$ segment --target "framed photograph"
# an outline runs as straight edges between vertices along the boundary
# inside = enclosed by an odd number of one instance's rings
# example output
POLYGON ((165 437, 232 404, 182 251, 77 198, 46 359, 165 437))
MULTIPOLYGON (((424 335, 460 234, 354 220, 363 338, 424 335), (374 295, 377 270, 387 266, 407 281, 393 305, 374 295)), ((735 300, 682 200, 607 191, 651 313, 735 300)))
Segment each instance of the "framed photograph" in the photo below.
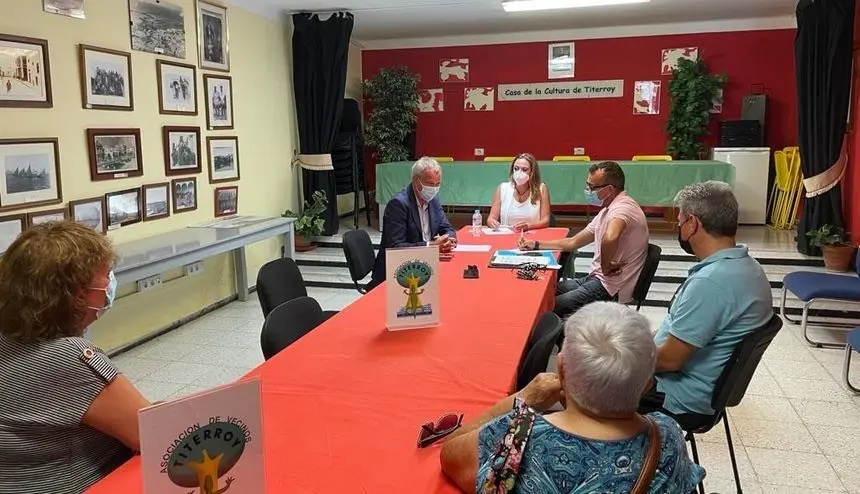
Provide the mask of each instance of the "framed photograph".
POLYGON ((548 44, 548 79, 571 78, 575 77, 575 44, 572 42, 548 44))
POLYGON ((56 209, 27 213, 27 222, 28 226, 33 226, 45 223, 65 221, 68 219, 68 210, 65 208, 56 209))
POLYGON ((87 139, 89 154, 91 180, 97 181, 142 176, 143 174, 140 129, 87 129, 87 139))
POLYGON ((143 212, 143 220, 146 221, 168 217, 170 213, 169 205, 170 183, 159 183, 157 184, 149 184, 143 186, 143 201, 144 205, 143 212))
POLYGON ((5 211, 61 203, 62 197, 60 174, 58 138, 37 138, 35 139, 0 139, 0 162, 3 172, 0 182, 0 212, 5 211))
POLYGON ((193 127, 163 126, 163 148, 165 168, 165 174, 169 176, 195 174, 202 172, 201 159, 200 127, 193 127))
POLYGON ((198 0, 197 8, 198 49, 201 68, 229 72, 230 68, 229 55, 229 35, 227 19, 227 8, 198 0))
POLYGON ((49 108, 53 107, 52 98, 48 44, 47 40, 0 34, 0 107, 22 107, 49 108))
POLYGON ((157 59, 156 64, 158 83, 159 113, 163 114, 197 116, 198 112, 197 105, 197 89, 196 68, 191 65, 170 62, 157 59))
POLYGON ((131 46, 133 50, 141 51, 185 59, 186 55, 186 46, 184 12, 182 7, 164 0, 129 0, 129 9, 131 40, 131 46))
POLYGON ((213 216, 218 217, 232 215, 237 213, 238 205, 238 186, 218 187, 214 192, 215 196, 214 206, 215 210, 213 216))
POLYGON ((209 160, 209 182, 213 183, 228 182, 240 179, 238 137, 207 137, 207 144, 209 160))
POLYGON ((133 224, 141 221, 141 188, 135 188, 116 192, 109 193, 105 195, 107 215, 109 228, 133 224))
POLYGON ((80 19, 85 19, 84 0, 43 0, 43 11, 80 19))
POLYGON ((174 214, 183 212, 192 211, 197 209, 197 183, 195 178, 173 179, 171 183, 173 204, 173 210, 174 214))
POLYGON ((89 109, 130 111, 134 109, 132 82, 131 54, 125 52, 100 48, 81 44, 79 48, 79 60, 82 90, 82 108, 89 109))
POLYGON ((105 233, 107 229, 106 224, 106 219, 105 196, 98 197, 79 200, 69 202, 70 219, 78 223, 88 226, 101 233, 105 233))
POLYGON ((228 76, 204 75, 203 79, 205 89, 206 105, 207 125, 209 129, 220 130, 234 129, 233 120, 232 78, 228 76))
POLYGON ((26 228, 27 224, 25 215, 21 214, 16 215, 9 215, 0 217, 0 254, 6 251, 9 247, 26 228))

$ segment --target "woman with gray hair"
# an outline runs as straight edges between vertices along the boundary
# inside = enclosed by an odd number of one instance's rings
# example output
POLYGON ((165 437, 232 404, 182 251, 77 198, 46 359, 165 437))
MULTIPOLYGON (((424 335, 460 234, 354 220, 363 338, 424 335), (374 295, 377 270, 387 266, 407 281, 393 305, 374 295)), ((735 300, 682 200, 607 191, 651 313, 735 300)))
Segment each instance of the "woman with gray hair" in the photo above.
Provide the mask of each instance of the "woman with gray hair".
POLYGON ((441 455, 442 470, 462 491, 489 493, 513 492, 524 493, 647 493, 687 494, 694 491, 706 472, 688 458, 683 432, 671 418, 659 413, 640 416, 636 412, 640 397, 650 387, 656 358, 656 348, 647 319, 632 309, 614 302, 596 302, 582 308, 566 321, 564 345, 558 356, 558 374, 546 373, 540 375, 522 390, 500 402, 488 411, 450 436, 443 447, 441 455), (562 412, 540 415, 559 400, 565 407, 562 412))

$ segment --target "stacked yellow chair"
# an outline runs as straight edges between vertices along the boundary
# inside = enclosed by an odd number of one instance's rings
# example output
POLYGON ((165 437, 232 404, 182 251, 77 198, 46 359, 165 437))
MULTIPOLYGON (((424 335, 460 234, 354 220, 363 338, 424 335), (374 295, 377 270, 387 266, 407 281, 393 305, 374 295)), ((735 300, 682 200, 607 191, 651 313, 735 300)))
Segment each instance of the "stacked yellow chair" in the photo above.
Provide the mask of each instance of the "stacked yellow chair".
POLYGON ((553 159, 554 162, 584 162, 591 161, 590 157, 586 155, 582 155, 578 156, 554 156, 553 159))
POLYGON ((515 157, 512 156, 508 157, 499 157, 493 156, 495 157, 486 157, 482 160, 485 162, 513 162, 515 157))
POLYGON ((454 158, 452 157, 431 157, 438 162, 454 162, 454 158))
POLYGON ((673 161, 672 156, 668 155, 636 155, 632 157, 632 161, 673 161))
POLYGON ((768 209, 769 225, 775 229, 784 230, 791 230, 796 226, 798 208, 804 191, 799 148, 795 147, 788 147, 783 150, 774 151, 775 180, 772 189, 768 209))

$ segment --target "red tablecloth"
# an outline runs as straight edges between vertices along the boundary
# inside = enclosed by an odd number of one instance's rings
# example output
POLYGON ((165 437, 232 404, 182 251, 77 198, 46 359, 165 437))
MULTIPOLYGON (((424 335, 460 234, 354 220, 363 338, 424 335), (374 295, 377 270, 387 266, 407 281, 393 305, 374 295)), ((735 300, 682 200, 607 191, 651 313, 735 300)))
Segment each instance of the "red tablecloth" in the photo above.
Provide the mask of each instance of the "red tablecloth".
MULTIPOLYGON (((420 425, 447 412, 464 413, 466 422, 508 394, 528 335, 538 316, 553 305, 556 275, 548 271, 540 281, 519 280, 511 270, 486 268, 490 253, 456 253, 453 261, 441 263, 440 327, 392 332, 385 329, 385 286, 362 297, 322 325, 247 375, 262 377, 267 492, 278 493, 421 493, 458 492, 439 470, 439 445, 424 449, 415 447, 420 425), (480 280, 464 280, 461 273, 468 264, 479 265, 480 280)), ((90 489, 91 494, 142 493, 139 456, 135 458, 90 489)), ((476 239, 465 229, 458 234, 461 244, 493 244, 493 250, 515 247, 516 236, 482 236, 476 239)), ((549 229, 528 234, 538 239, 562 238, 566 229, 549 229)))

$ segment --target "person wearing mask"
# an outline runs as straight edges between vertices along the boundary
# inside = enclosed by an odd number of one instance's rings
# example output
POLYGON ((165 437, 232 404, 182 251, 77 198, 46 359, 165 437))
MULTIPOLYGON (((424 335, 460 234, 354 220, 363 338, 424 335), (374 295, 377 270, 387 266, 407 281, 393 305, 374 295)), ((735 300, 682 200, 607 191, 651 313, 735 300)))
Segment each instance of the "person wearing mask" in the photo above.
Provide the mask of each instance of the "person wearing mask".
POLYGON ((381 244, 375 260, 371 281, 366 288, 370 290, 383 282, 386 277, 385 250, 391 248, 398 248, 437 245, 441 252, 450 252, 456 245, 456 233, 447 218, 437 196, 442 183, 442 175, 441 168, 437 161, 428 157, 422 157, 413 164, 411 184, 396 194, 387 204, 383 215, 381 244))
POLYGON ((675 203, 678 210, 678 242, 684 251, 700 260, 689 269, 688 277, 679 288, 665 318, 656 334, 657 352, 655 386, 643 401, 643 410, 662 409, 686 423, 685 414, 712 415, 711 400, 717 380, 735 349, 746 335, 765 326, 774 314, 771 286, 762 268, 749 254, 748 247, 735 243, 738 224, 738 203, 731 187, 723 182, 709 181, 684 187, 676 196, 675 203))
POLYGON ((571 252, 594 242, 594 255, 589 274, 582 278, 563 280, 557 288, 554 312, 564 318, 590 302, 615 300, 627 304, 632 298, 633 290, 644 265, 648 247, 649 231, 646 218, 641 208, 635 200, 625 192, 625 175, 620 165, 612 160, 591 165, 587 179, 585 194, 589 204, 603 208, 587 226, 573 237, 552 241, 539 241, 525 238, 519 239, 519 248, 526 250, 550 249, 571 252))
POLYGON ((487 223, 488 227, 496 229, 502 226, 510 227, 518 231, 525 231, 549 227, 551 208, 548 187, 542 182, 538 163, 532 154, 524 153, 517 156, 511 163, 508 181, 503 183, 496 189, 487 223))
POLYGON ((654 369, 656 349, 647 318, 628 307, 612 302, 597 302, 584 307, 566 321, 564 343, 558 355, 558 373, 541 373, 521 391, 505 399, 449 436, 443 446, 440 458, 443 472, 464 492, 561 493, 631 493, 641 474, 653 473, 649 482, 641 481, 642 492, 673 494, 690 494, 706 473, 688 457, 683 431, 671 418, 659 412, 643 416, 636 413, 640 395, 648 388, 654 369), (653 454, 657 471, 647 471, 645 459, 653 454), (564 407, 561 412, 543 414, 560 400, 564 407), (651 454, 652 441, 660 446, 651 454))
POLYGON ((102 351, 82 336, 85 330, 111 307, 116 293, 116 279, 112 271, 115 256, 108 239, 91 228, 71 222, 53 222, 34 226, 21 233, 0 258, 0 492, 70 494, 82 492, 129 459, 139 448, 138 411, 150 404, 102 351))

